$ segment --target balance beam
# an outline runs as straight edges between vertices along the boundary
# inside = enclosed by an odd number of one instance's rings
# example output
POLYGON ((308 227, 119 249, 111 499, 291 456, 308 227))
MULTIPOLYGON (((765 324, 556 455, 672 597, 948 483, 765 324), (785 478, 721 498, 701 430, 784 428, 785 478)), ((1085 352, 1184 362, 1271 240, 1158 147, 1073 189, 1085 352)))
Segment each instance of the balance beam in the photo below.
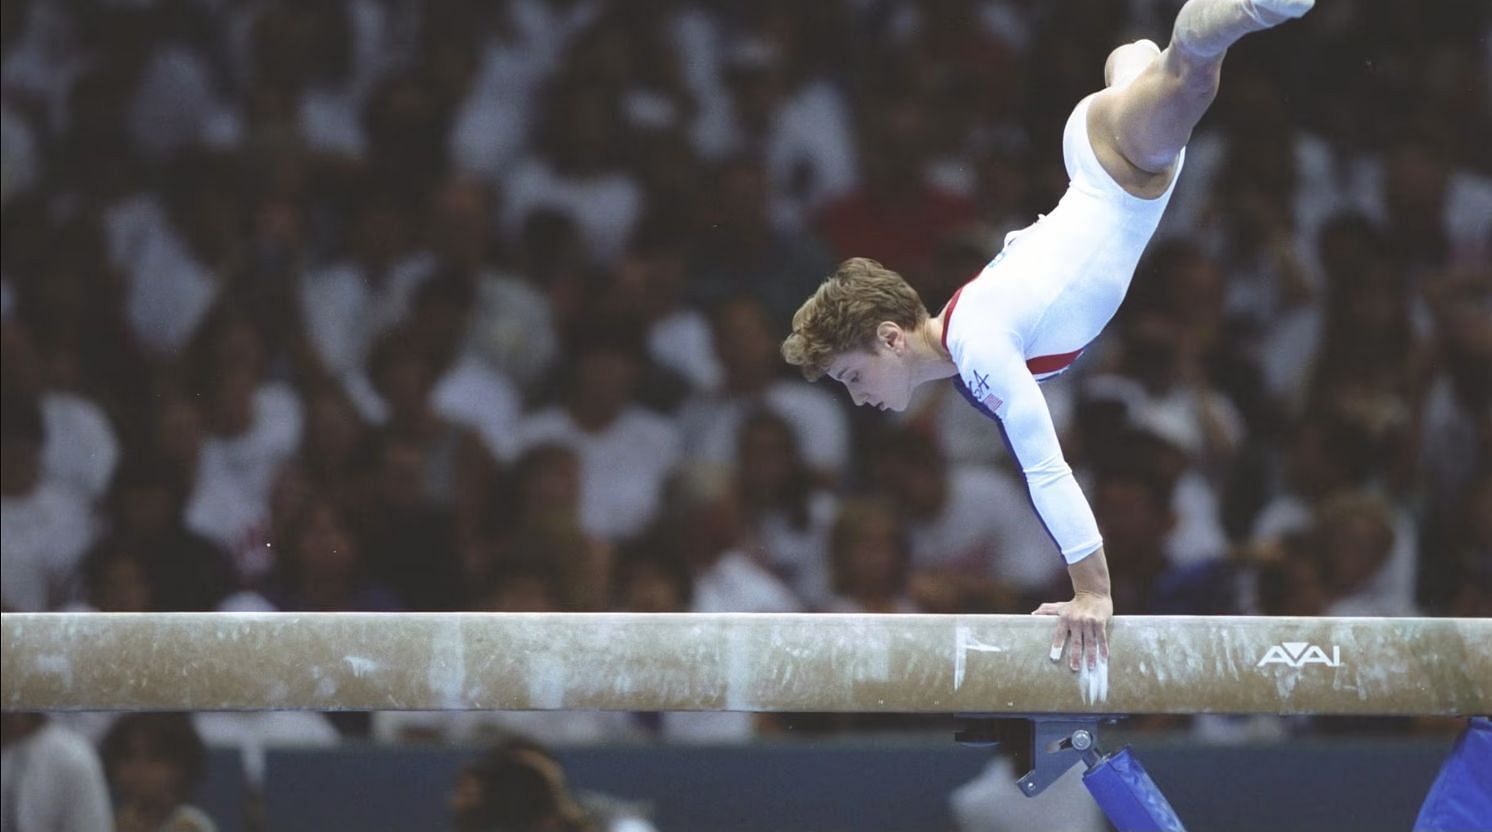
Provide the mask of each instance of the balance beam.
POLYGON ((1111 664, 1104 680, 1052 663, 1048 656, 1054 619, 1023 616, 760 614, 335 613, 17 613, 0 615, 0 704, 6 710, 667 710, 1071 714, 1218 713, 1455 715, 1492 713, 1492 621, 1472 619, 1117 617, 1111 629, 1111 664))

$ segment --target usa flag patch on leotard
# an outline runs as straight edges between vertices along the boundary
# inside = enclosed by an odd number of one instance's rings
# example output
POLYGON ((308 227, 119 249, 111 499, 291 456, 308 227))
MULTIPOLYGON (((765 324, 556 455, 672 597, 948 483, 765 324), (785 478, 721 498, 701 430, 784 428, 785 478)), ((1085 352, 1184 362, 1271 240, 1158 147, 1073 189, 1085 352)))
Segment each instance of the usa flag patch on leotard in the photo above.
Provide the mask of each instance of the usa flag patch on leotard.
POLYGON ((983 405, 992 412, 997 412, 999 408, 1003 405, 1003 401, 992 392, 981 400, 983 405))

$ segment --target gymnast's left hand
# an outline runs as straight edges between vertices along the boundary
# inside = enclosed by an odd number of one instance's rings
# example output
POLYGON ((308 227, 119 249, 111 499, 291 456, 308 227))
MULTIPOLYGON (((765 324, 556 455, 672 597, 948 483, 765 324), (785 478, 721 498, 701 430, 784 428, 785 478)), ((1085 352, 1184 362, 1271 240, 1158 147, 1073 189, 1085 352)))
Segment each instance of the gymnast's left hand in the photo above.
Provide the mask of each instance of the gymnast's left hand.
POLYGON ((1051 615, 1059 618, 1049 656, 1053 662, 1061 661, 1065 648, 1068 666, 1076 672, 1084 662, 1091 671, 1101 661, 1108 662, 1107 625, 1113 614, 1113 603, 1110 595, 1079 591, 1072 601, 1044 603, 1034 611, 1033 615, 1051 615))

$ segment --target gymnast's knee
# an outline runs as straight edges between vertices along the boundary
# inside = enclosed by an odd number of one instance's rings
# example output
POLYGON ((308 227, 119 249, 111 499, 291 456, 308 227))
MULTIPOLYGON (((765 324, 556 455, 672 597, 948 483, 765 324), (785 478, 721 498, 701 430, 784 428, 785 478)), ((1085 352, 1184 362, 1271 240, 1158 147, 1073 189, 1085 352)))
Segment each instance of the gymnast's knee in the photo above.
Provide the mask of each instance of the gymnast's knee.
POLYGON ((1105 62, 1104 73, 1105 87, 1122 86, 1126 85, 1152 64, 1161 51, 1155 43, 1147 39, 1141 39, 1120 46, 1111 51, 1105 62))

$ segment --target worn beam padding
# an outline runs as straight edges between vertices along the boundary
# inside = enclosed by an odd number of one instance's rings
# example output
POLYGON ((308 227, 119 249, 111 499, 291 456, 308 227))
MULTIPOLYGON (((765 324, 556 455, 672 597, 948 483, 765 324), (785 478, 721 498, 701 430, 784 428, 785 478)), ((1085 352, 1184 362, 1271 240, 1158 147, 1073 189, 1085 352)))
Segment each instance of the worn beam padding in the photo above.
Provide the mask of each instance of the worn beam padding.
POLYGON ((16 613, 0 615, 0 704, 7 710, 201 710, 528 709, 1004 713, 1485 714, 1492 710, 1492 621, 1475 619, 1117 617, 1111 627, 1111 664, 1099 671, 1074 673, 1048 658, 1054 618, 1029 616, 837 615, 823 614, 221 613, 16 613))

